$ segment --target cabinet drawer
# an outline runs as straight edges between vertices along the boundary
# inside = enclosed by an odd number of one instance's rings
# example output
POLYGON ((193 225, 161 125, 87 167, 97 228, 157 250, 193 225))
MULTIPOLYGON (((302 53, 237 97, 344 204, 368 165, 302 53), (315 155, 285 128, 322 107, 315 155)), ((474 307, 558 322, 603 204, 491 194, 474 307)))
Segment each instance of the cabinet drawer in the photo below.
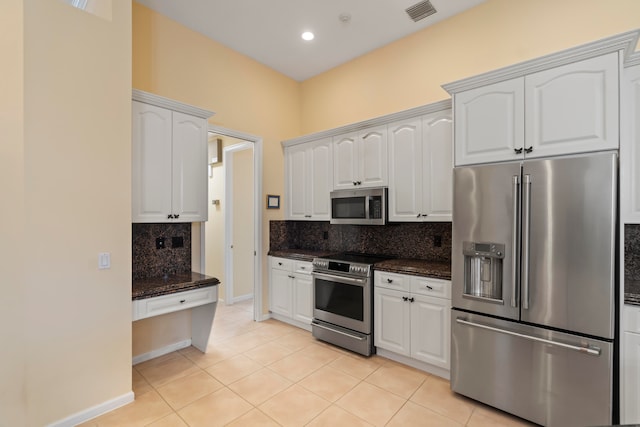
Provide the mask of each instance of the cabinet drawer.
POLYGON ((383 287, 383 288, 400 290, 410 292, 410 277, 408 276, 380 271, 375 271, 375 286, 383 287))
POLYGON ((203 288, 166 295, 133 301, 132 308, 132 320, 137 320, 186 309, 206 304, 212 303, 217 301, 217 286, 212 286, 203 288))
POLYGON ((640 306, 624 305, 623 312, 623 330, 626 332, 640 333, 640 306))
POLYGON ((295 261, 294 264, 294 270, 296 273, 305 274, 311 274, 312 270, 312 264, 311 262, 303 261, 295 261))
POLYGON ((293 265, 294 261, 290 259, 284 258, 279 258, 273 257, 271 260, 271 264, 272 268, 289 271, 293 271, 293 265))
POLYGON ((451 299, 451 283, 450 281, 434 279, 422 277, 413 277, 411 284, 411 292, 416 294, 444 298, 451 299))

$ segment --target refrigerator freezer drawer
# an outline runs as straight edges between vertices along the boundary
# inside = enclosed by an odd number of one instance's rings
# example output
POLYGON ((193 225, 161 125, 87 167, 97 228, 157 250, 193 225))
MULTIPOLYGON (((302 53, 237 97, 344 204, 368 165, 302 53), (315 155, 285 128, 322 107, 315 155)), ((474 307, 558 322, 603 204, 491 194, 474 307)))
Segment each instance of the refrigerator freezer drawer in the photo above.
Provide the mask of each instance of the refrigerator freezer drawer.
POLYGON ((606 341, 595 340, 470 313, 452 310, 451 389, 456 392, 544 426, 565 426, 610 425, 613 420, 613 344, 606 341))

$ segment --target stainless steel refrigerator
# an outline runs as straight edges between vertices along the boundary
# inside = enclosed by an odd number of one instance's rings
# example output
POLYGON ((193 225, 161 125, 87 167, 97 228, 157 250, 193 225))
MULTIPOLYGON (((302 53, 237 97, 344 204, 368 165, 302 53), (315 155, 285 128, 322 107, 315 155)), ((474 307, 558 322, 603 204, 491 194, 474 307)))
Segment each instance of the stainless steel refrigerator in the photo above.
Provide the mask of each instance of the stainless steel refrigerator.
POLYGON ((554 426, 607 425, 617 421, 617 367, 615 362, 617 327, 616 315, 617 203, 617 152, 594 154, 455 168, 452 255, 452 308, 451 387, 454 391, 539 424, 554 426))

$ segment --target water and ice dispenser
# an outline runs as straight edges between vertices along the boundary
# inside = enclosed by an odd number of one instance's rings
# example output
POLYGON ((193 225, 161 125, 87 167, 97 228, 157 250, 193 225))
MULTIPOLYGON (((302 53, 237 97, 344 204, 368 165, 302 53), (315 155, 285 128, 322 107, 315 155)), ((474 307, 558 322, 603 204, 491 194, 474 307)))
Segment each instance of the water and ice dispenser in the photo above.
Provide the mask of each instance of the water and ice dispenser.
POLYGON ((498 303, 502 303, 503 265, 505 246, 504 244, 480 242, 463 242, 464 268, 464 292, 463 296, 492 300, 498 303))

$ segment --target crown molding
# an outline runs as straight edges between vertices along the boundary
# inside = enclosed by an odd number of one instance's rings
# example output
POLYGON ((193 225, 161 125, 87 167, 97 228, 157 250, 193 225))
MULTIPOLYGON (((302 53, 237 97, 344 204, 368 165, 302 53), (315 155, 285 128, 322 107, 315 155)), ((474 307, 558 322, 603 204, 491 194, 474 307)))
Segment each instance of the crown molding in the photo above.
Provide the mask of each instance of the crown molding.
POLYGON ((343 126, 336 128, 315 133, 283 141, 281 143, 283 147, 291 146, 309 142, 357 131, 377 126, 385 125, 397 121, 412 118, 444 110, 451 109, 452 104, 451 99, 447 99, 441 101, 409 109, 383 116, 343 126))
POLYGON ((132 89, 132 100, 179 112, 200 118, 207 119, 214 115, 214 112, 203 109, 177 101, 157 95, 136 89, 132 89))
POLYGON ((613 52, 622 50, 626 55, 625 60, 633 54, 640 34, 640 30, 634 30, 617 35, 551 54, 499 69, 449 83, 441 86, 451 95, 460 92, 515 78, 521 77, 526 75, 613 52))

